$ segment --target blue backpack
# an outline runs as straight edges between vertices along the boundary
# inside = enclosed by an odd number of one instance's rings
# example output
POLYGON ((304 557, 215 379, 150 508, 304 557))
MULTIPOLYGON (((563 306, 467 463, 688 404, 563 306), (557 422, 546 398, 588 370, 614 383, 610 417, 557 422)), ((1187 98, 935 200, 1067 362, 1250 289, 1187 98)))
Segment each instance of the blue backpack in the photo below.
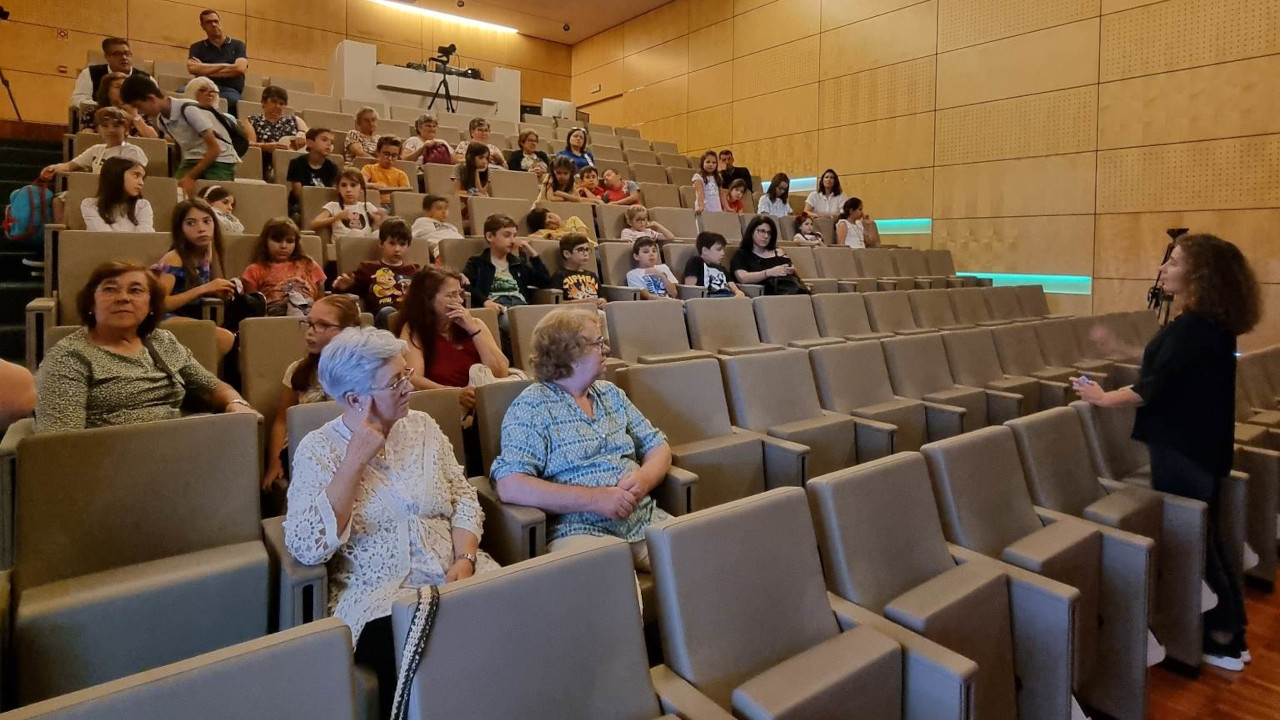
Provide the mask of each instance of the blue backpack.
POLYGON ((45 225, 52 222, 53 217, 52 200, 54 195, 45 183, 38 182, 15 190, 11 193, 3 222, 3 234, 8 240, 22 241, 43 236, 45 225))

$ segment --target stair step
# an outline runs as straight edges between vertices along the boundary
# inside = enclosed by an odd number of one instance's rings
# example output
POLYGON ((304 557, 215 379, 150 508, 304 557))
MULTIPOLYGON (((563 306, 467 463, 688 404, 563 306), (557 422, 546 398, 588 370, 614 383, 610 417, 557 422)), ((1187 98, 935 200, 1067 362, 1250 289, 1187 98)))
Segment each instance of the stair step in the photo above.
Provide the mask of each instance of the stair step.
POLYGON ((0 358, 19 364, 25 363, 25 326, 20 324, 5 324, 0 326, 0 358))
POLYGON ((11 324, 22 325, 25 321, 25 307, 32 300, 41 296, 43 292, 43 283, 26 281, 24 282, 0 282, 0 325, 11 324))

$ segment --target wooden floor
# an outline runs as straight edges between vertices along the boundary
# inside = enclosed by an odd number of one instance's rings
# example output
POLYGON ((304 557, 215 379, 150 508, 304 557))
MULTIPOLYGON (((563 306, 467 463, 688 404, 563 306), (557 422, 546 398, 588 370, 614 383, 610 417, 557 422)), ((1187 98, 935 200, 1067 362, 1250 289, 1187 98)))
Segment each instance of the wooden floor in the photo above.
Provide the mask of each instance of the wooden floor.
POLYGON ((1253 589, 1246 589, 1246 610, 1248 618, 1248 638, 1253 661, 1242 673, 1231 673, 1208 667, 1203 669, 1198 679, 1192 680, 1158 667, 1152 670, 1149 718, 1153 720, 1264 720, 1280 719, 1280 591, 1270 595, 1253 589))

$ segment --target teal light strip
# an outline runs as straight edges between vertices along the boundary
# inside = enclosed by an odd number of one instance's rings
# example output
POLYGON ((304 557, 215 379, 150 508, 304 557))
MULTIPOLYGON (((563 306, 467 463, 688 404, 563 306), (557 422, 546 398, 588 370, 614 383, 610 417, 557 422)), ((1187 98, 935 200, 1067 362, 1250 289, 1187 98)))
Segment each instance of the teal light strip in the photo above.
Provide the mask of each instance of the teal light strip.
POLYGON ((1035 285, 1041 285, 1046 293, 1076 295, 1091 295, 1092 289, 1092 278, 1088 276, 1032 274, 1014 274, 971 272, 957 272, 961 276, 967 276, 991 278, 994 286, 1035 285))
POLYGON ((928 218, 916 218, 884 219, 876 218, 875 223, 881 235, 928 234, 932 232, 932 220, 928 218))

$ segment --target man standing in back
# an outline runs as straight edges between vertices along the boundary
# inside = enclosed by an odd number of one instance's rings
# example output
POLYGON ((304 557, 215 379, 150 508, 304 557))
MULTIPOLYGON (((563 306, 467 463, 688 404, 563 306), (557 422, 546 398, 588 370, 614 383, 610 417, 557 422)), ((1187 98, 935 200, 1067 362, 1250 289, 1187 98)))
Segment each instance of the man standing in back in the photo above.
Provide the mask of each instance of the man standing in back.
POLYGON ((219 95, 227 101, 229 114, 238 117, 238 103, 244 90, 248 63, 245 42, 225 36, 220 23, 220 15, 216 10, 208 9, 200 13, 200 24, 207 38, 190 45, 187 69, 191 75, 209 77, 218 85, 219 95))
POLYGON ((734 166, 734 156, 732 150, 726 148, 719 151, 718 156, 718 167, 720 187, 726 189, 736 179, 743 180, 749 192, 754 192, 754 184, 749 168, 734 166))

